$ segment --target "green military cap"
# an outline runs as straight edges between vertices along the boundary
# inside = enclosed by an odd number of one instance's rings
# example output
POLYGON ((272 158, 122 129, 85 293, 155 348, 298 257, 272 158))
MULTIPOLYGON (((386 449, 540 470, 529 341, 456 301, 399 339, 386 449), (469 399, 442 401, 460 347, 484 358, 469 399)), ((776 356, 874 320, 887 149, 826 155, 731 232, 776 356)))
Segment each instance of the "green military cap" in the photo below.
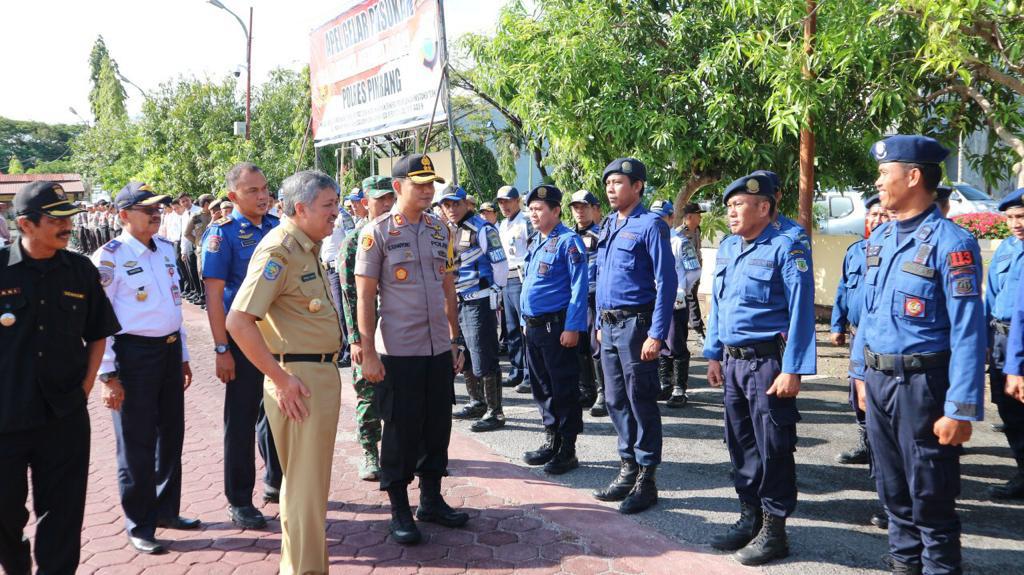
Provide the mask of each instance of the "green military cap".
POLYGON ((384 176, 371 176, 363 180, 361 186, 365 194, 372 198, 377 199, 395 192, 392 186, 392 178, 384 176))

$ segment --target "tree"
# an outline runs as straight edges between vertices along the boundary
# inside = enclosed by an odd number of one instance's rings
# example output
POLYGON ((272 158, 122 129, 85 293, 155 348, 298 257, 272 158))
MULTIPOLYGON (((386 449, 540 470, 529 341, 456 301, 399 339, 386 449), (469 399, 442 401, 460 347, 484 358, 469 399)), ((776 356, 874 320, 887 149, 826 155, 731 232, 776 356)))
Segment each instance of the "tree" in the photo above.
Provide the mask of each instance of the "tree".
POLYGON ((458 157, 458 171, 460 184, 468 193, 476 196, 479 202, 492 201, 497 191, 505 182, 499 172, 498 165, 494 155, 482 140, 464 138, 460 140, 461 153, 458 157))
POLYGON ((84 126, 63 124, 48 124, 37 122, 16 120, 0 117, 0 166, 6 166, 13 156, 17 156, 26 168, 30 170, 41 163, 69 158, 70 141, 84 130, 84 126))
POLYGON ((98 36, 90 55, 90 78, 92 86, 89 96, 91 110, 96 122, 106 122, 127 117, 125 102, 127 96, 125 90, 119 78, 119 74, 116 63, 110 56, 102 36, 98 36))
POLYGON ((11 156, 8 166, 8 174, 21 174, 25 172, 24 167, 16 156, 11 156))
POLYGON ((262 167, 274 190, 289 175, 300 169, 312 168, 314 164, 314 153, 312 135, 307 133, 311 113, 309 93, 308 69, 298 72, 282 69, 272 70, 267 82, 256 88, 252 112, 251 137, 253 144, 253 161, 262 167))

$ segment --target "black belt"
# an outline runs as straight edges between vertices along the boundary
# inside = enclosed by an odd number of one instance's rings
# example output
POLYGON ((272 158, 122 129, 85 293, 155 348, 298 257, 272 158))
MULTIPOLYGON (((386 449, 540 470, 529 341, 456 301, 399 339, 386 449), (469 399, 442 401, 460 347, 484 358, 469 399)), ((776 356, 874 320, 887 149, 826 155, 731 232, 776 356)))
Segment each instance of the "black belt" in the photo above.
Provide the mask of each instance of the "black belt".
POLYGON ((565 309, 561 311, 541 315, 537 316, 524 316, 525 323, 529 327, 543 327, 549 324, 564 323, 566 315, 565 309))
POLYGON ((131 343, 150 345, 166 345, 176 343, 179 339, 179 331, 165 336, 153 337, 128 334, 119 334, 114 336, 115 340, 119 340, 131 343))
POLYGON ((879 371, 895 371, 898 365, 902 365, 902 371, 920 371, 947 366, 951 353, 948 351, 932 353, 922 353, 905 355, 895 354, 881 354, 873 352, 866 346, 864 350, 866 367, 879 371))
POLYGON ((779 346, 776 341, 764 341, 745 346, 738 347, 726 345, 724 347, 727 354, 735 359, 743 359, 748 360, 767 357, 776 357, 781 355, 779 346))
POLYGON ((1000 334, 1004 335, 1008 335, 1010 330, 1011 323, 993 319, 990 324, 994 331, 1000 334))
POLYGON ((284 363, 304 362, 323 363, 333 363, 337 361, 338 352, 333 353, 315 354, 274 354, 275 359, 279 362, 284 363))
POLYGON ((603 323, 615 324, 620 323, 630 318, 644 314, 653 312, 654 308, 653 304, 646 306, 626 307, 601 311, 601 317, 603 323))

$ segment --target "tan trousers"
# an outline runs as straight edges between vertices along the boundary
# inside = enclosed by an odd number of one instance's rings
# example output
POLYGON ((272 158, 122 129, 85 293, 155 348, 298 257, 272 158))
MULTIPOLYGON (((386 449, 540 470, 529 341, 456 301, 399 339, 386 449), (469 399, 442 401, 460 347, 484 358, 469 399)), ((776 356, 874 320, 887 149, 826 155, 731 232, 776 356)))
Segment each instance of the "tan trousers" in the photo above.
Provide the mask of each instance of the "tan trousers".
POLYGON ((281 575, 327 574, 328 570, 328 555, 326 545, 326 516, 334 448, 340 409, 341 382, 338 370, 333 363, 294 362, 283 365, 284 369, 299 378, 312 394, 303 400, 309 414, 300 424, 284 416, 275 398, 275 386, 269 378, 265 378, 264 387, 265 408, 284 475, 281 491, 280 518, 283 532, 280 567, 281 575))

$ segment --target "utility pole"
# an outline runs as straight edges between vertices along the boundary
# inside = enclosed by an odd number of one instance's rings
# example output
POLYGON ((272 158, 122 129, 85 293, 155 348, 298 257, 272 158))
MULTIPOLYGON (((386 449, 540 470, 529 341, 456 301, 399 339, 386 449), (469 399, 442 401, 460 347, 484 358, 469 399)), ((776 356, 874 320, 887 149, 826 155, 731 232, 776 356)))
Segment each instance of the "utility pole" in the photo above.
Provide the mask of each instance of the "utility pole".
POLYGON ((247 26, 241 18, 234 12, 228 8, 219 0, 207 0, 209 4, 226 11, 232 15, 238 22, 241 27, 246 38, 246 69, 247 73, 246 88, 246 108, 245 131, 245 139, 249 141, 250 135, 251 113, 251 56, 252 38, 253 8, 250 6, 249 15, 249 25, 247 26))
MULTIPOLYGON (((450 143, 450 157, 452 173, 452 183, 458 186, 458 178, 456 162, 456 149, 454 125, 454 120, 451 107, 450 88, 450 80, 448 75, 449 63, 449 51, 447 43, 444 9, 444 4, 443 0, 437 0, 438 10, 440 43, 443 50, 443 55, 442 62, 444 67, 442 73, 444 76, 444 104, 447 116, 447 121, 450 143)), ((425 155, 426 150, 422 151, 425 155)))
MULTIPOLYGON (((810 237, 813 230, 813 203, 815 187, 815 137, 813 129, 813 117, 809 111, 805 120, 805 126, 800 133, 800 141, 799 160, 800 164, 799 179, 799 194, 798 198, 799 210, 798 221, 810 237)), ((810 67, 810 59, 813 52, 813 43, 816 30, 816 0, 807 0, 807 16, 804 23, 804 45, 805 59, 803 69, 803 77, 809 82, 814 81, 814 75, 810 67)))

